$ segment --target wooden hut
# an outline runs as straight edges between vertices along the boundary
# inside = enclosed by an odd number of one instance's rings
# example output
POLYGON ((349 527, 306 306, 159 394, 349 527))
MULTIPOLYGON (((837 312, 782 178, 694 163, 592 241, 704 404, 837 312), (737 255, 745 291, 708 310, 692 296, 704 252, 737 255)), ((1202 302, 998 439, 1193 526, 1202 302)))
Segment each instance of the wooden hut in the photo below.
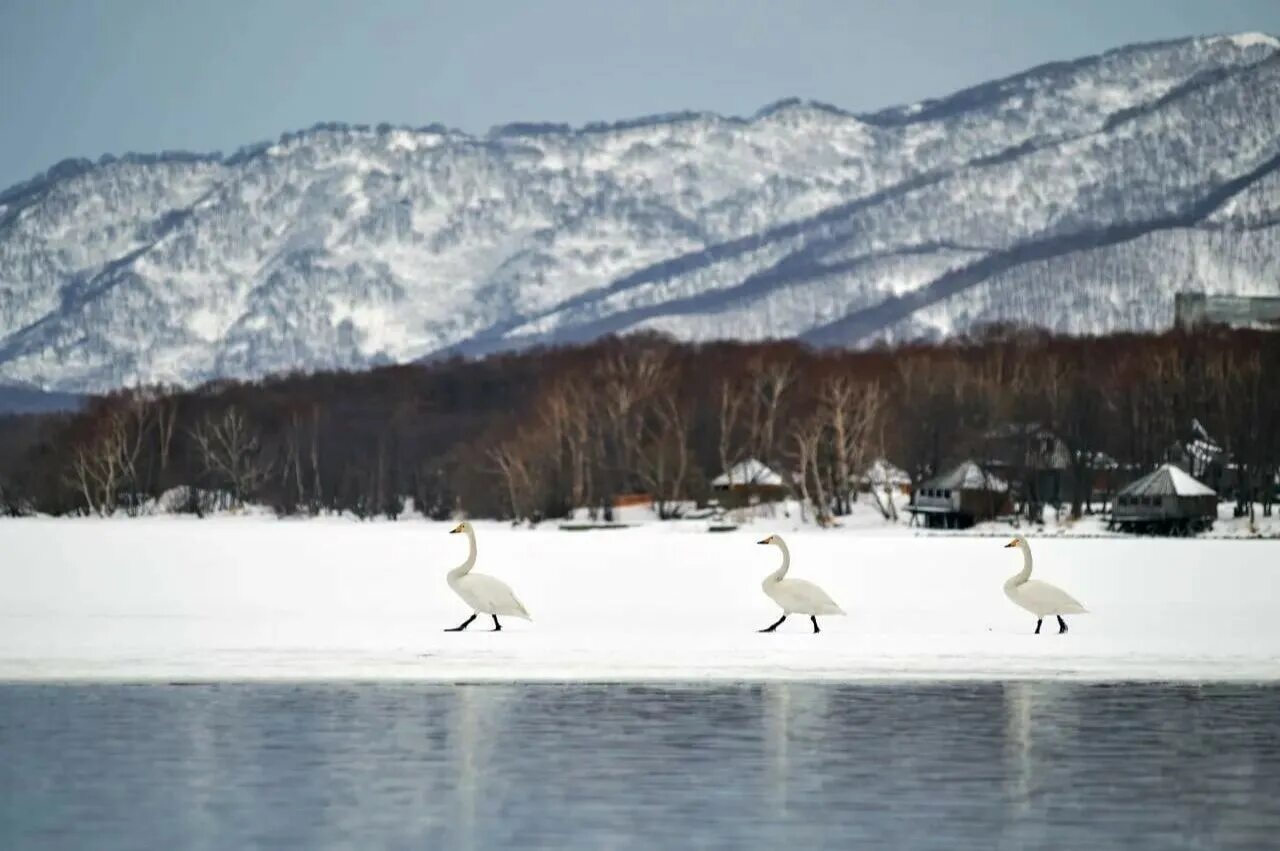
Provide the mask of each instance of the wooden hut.
POLYGON ((713 479, 711 483, 713 492, 717 494, 721 504, 728 506, 738 506, 763 502, 775 502, 785 499, 789 493, 789 488, 781 475, 757 459, 751 458, 739 463, 713 479))
POLYGON ((1114 500, 1110 527, 1128 531, 1151 532, 1165 534, 1183 534, 1211 528, 1217 514, 1218 496, 1215 491, 1175 465, 1167 463, 1121 489, 1114 500))
POLYGON ((908 510, 912 513, 912 525, 919 521, 930 528, 967 528, 977 522, 994 517, 1008 510, 1008 484, 973 461, 966 460, 942 474, 920 484, 913 492, 908 510))
POLYGON ((1021 504, 1028 516, 1039 517, 1045 505, 1057 506, 1071 499, 1073 483, 1069 480, 1072 455, 1065 442, 1052 431, 1038 423, 1009 423, 988 431, 984 436, 982 463, 984 469, 1001 477, 1011 484, 1011 500, 1021 504))

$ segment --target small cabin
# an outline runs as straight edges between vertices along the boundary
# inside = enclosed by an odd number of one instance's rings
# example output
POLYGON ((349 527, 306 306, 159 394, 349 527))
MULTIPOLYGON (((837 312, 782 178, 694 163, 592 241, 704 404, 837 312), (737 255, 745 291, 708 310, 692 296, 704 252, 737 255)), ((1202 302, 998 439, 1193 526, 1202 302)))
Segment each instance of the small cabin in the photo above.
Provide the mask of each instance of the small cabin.
POLYGON ((1113 503, 1110 527, 1125 531, 1150 532, 1161 534, 1184 534, 1210 528, 1217 516, 1218 495, 1215 491, 1174 464, 1167 463, 1120 490, 1113 503))
POLYGON ((774 502, 783 500, 789 495, 790 489, 781 475, 757 459, 750 458, 735 465, 712 480, 711 485, 713 491, 724 505, 744 505, 761 502, 774 502))
POLYGON ((919 521, 929 528, 967 528, 977 522, 992 518, 1008 511, 1008 484, 973 461, 968 459, 940 475, 923 482, 914 490, 908 510, 912 513, 912 525, 919 521))
POLYGON ((1070 499, 1075 487, 1070 470, 1072 454, 1066 443, 1054 432, 1038 423, 1006 423, 984 434, 982 467, 989 472, 1000 476, 1010 483, 1012 500, 1022 503, 1030 516, 1039 516, 1040 510, 1047 505, 1057 506, 1070 499))

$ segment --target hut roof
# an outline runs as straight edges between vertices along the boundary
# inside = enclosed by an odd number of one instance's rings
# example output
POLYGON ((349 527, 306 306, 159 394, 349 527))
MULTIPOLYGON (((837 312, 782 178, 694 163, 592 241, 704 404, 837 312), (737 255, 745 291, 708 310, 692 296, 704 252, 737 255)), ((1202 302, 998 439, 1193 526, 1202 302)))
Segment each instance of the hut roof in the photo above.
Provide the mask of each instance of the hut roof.
POLYGON ((1168 495, 1187 496, 1216 496, 1216 492, 1173 464, 1165 464, 1152 472, 1133 482, 1120 491, 1121 496, 1164 496, 1168 495))
POLYGON ((760 486, 783 486, 785 483, 779 474, 757 459, 749 458, 735 465, 728 471, 712 479, 712 485, 716 487, 723 487, 753 485, 760 486))
POLYGON ((1003 492, 1008 490, 1008 484, 998 477, 986 471, 974 461, 967 459, 948 471, 921 484, 921 488, 933 488, 967 490, 984 490, 1003 492))

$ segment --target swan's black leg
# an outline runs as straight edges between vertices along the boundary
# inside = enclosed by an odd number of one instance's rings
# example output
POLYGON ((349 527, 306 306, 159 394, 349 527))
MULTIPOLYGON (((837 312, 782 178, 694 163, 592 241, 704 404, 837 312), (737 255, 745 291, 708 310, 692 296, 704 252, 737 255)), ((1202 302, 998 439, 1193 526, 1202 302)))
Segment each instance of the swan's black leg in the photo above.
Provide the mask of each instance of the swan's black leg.
POLYGON ((457 627, 443 630, 449 632, 458 632, 462 631, 476 619, 477 614, 474 613, 457 627))
POLYGON ((787 615, 785 614, 774 623, 768 627, 759 631, 763 633, 773 632, 780 625, 786 620, 787 615))
POLYGON ((811 620, 813 627, 813 632, 816 634, 820 632, 819 626, 815 616, 811 615, 811 620))
POLYGON ((1068 629, 1067 625, 1064 619, 1058 614, 1057 618, 1059 625, 1059 634, 1067 633, 1068 629))
POLYGON ((501 625, 496 614, 491 615, 494 625, 494 629, 491 631, 501 631, 502 629, 501 625))
POLYGON ((1040 634, 1042 623, 1042 619, 1038 619, 1037 624, 1035 631, 1035 634, 1040 634))

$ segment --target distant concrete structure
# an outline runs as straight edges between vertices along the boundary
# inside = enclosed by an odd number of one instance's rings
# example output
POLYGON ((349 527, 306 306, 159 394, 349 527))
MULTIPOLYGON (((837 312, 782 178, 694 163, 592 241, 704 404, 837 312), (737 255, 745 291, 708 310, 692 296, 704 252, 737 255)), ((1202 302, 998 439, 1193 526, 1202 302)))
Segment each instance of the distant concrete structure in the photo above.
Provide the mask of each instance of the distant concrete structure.
POLYGON ((1213 295, 1200 292, 1180 292, 1175 294, 1175 325, 1180 328, 1191 328, 1199 325, 1212 324, 1280 330, 1280 296, 1249 296, 1213 295))

